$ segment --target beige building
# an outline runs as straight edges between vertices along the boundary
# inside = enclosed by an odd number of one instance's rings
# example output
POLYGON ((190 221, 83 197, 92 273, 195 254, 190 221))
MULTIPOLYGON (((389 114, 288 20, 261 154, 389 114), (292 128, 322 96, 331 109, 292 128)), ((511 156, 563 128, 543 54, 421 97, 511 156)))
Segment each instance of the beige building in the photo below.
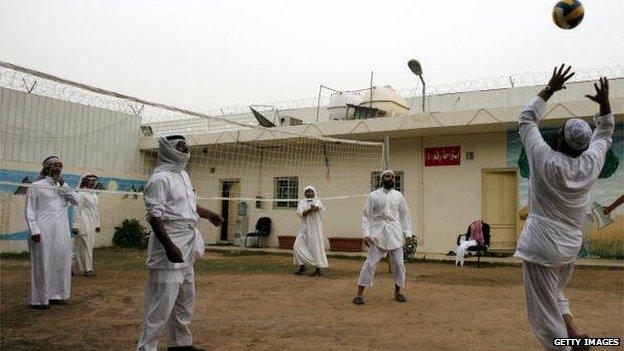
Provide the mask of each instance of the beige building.
MULTIPOLYGON (((223 239, 236 243, 241 241, 240 233, 250 232, 259 217, 271 217, 274 230, 264 243, 276 247, 279 235, 296 235, 299 221, 290 201, 271 202, 262 200, 302 196, 304 185, 315 184, 322 197, 327 195, 324 230, 327 237, 360 237, 363 196, 374 188, 375 174, 383 168, 382 155, 387 151, 386 163, 400 175, 400 188, 409 203, 415 233, 419 236, 422 252, 445 253, 452 249, 456 238, 477 217, 491 223, 493 250, 512 252, 520 229, 518 212, 526 203, 526 180, 518 173, 517 115, 540 87, 519 87, 428 96, 426 113, 419 113, 421 98, 411 98, 396 104, 387 100, 369 102, 377 118, 330 120, 328 109, 305 108, 279 112, 303 120, 303 125, 277 127, 271 131, 223 128, 226 124, 194 118, 174 122, 148 123, 155 134, 186 134, 194 152, 188 171, 203 203, 229 217, 224 229, 216 229, 205 223, 200 226, 208 244, 223 239), (318 141, 319 136, 375 143, 369 144, 344 144, 318 141), (247 203, 247 216, 238 216, 238 204, 247 203), (382 116, 388 106, 398 106, 397 110, 382 116), (333 163, 331 173, 325 170, 328 157, 333 163), (382 147, 385 138, 390 141, 382 147)), ((109 190, 134 191, 150 176, 148 171, 154 164, 155 137, 140 135, 139 124, 147 124, 134 115, 2 88, 0 92, 0 120, 2 128, 1 180, 16 182, 39 171, 41 159, 53 153, 65 158, 68 181, 87 171, 104 175, 109 190), (56 131, 54 142, 33 144, 33 140, 42 140, 51 128, 56 131), (98 116, 96 129, 84 116, 98 116), (45 120, 46 126, 32 127, 45 120), (109 112, 111 118, 101 118, 109 112)), ((23 219, 23 196, 14 195, 17 186, 2 184, 0 240, 2 252, 25 251, 25 223, 23 219)), ((573 83, 550 101, 543 127, 554 127, 573 116, 589 119, 597 110, 597 106, 582 96, 593 90, 591 82, 573 83)), ((102 195, 103 231, 97 242, 98 246, 110 245, 114 227, 126 218, 144 218, 144 209, 140 196, 102 195)), ((622 164, 622 124, 624 120, 624 78, 611 81, 612 105, 617 122, 615 153, 622 164)), ((604 204, 624 191, 621 165, 615 175, 597 184, 596 201, 604 204)), ((622 242, 621 224, 612 237, 622 242)), ((230 118, 249 119, 251 114, 239 114, 230 118)), ((621 222, 622 208, 615 215, 621 222)))

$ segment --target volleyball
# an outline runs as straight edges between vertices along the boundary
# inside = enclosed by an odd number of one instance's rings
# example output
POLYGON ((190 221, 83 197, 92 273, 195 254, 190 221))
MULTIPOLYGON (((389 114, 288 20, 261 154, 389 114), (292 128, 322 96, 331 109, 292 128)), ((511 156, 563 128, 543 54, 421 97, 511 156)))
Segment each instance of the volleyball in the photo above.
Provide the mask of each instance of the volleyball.
POLYGON ((570 29, 574 28, 580 24, 583 19, 584 15, 584 10, 583 6, 580 1, 574 0, 561 0, 554 6, 552 14, 553 20, 558 27, 564 29, 570 29))

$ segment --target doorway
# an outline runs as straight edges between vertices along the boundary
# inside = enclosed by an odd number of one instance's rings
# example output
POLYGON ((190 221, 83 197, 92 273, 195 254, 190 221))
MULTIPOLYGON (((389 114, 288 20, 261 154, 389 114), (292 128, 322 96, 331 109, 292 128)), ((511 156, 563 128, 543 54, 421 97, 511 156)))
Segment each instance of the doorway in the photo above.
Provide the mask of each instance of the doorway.
POLYGON ((220 240, 223 242, 227 242, 234 243, 234 237, 238 223, 238 208, 239 200, 229 200, 232 198, 240 198, 240 180, 221 180, 220 184, 221 190, 221 197, 225 199, 221 199, 221 215, 223 219, 223 223, 220 228, 220 240))
POLYGON ((517 198, 518 194, 517 181, 517 173, 515 169, 484 169, 482 172, 482 219, 486 222, 490 224, 492 236, 491 239, 491 251, 512 252, 516 249, 517 235, 517 198))

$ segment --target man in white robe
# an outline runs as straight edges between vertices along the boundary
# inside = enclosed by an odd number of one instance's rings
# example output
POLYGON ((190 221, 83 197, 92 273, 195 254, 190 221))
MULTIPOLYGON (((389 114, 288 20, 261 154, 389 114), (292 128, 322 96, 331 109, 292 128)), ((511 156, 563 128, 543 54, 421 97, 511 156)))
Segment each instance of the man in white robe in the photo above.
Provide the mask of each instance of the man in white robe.
POLYGON ((204 254, 203 238, 196 227, 199 217, 206 218, 217 227, 222 221, 221 217, 215 213, 197 205, 195 193, 185 168, 190 156, 188 145, 182 136, 170 136, 159 139, 158 164, 144 191, 144 199, 147 210, 147 217, 152 229, 148 245, 148 257, 147 262, 148 270, 141 335, 137 347, 141 351, 156 351, 159 333, 166 327, 169 351, 195 350, 203 350, 194 346, 190 326, 194 310, 195 295, 193 262, 204 254))
POLYGON ((403 256, 403 248, 405 241, 409 243, 413 242, 411 217, 407 203, 401 192, 394 190, 395 175, 393 171, 387 170, 381 174, 382 187, 370 193, 366 199, 362 221, 362 227, 365 244, 368 248, 367 257, 360 271, 358 282, 358 292, 352 303, 359 305, 364 305, 363 293, 364 289, 372 286, 376 265, 387 252, 390 261, 395 284, 395 299, 400 302, 405 302, 406 298, 400 291, 405 283, 405 268, 403 256))
POLYGON ((520 115, 519 120, 520 138, 528 157, 530 172, 528 205, 529 214, 518 242, 515 257, 522 258, 526 301, 527 317, 534 333, 546 350, 569 350, 569 347, 553 345, 553 338, 583 338, 588 337, 579 332, 574 322, 569 302, 562 291, 571 277, 575 261, 582 244, 582 226, 590 201, 590 191, 602 170, 607 152, 611 145, 614 128, 614 120, 609 103, 607 78, 601 78, 599 86, 595 84, 596 96, 585 95, 600 105, 600 113, 594 117, 595 128, 593 132, 587 123, 577 118, 570 119, 558 130, 556 146, 552 148, 545 142, 537 126, 546 108, 546 102, 555 92, 564 88, 564 84, 574 74, 563 66, 555 69, 547 87, 532 100, 520 115))
POLYGON ((30 233, 28 244, 31 268, 31 286, 29 302, 31 307, 39 309, 48 309, 50 304, 65 305, 70 297, 71 282, 72 246, 68 215, 69 202, 74 205, 78 204, 77 194, 66 184, 61 176, 63 165, 62 161, 56 156, 50 156, 43 161, 43 168, 40 175, 40 179, 34 182, 32 187, 28 188, 26 196, 25 214, 30 233))
MULTIPOLYGON (((82 271, 84 276, 89 276, 93 275, 93 250, 95 245, 96 233, 100 232, 99 200, 96 193, 84 191, 79 191, 78 194, 79 205, 74 207, 72 226, 72 233, 74 236, 74 250, 79 270, 82 271)), ((77 189, 94 189, 98 177, 92 174, 83 174, 78 182, 77 189)))
POLYGON ((300 266, 295 274, 300 275, 304 273, 306 269, 305 264, 317 267, 311 276, 321 276, 321 268, 328 268, 328 263, 324 243, 324 239, 322 225, 322 213, 324 209, 322 202, 318 199, 318 195, 315 188, 311 186, 307 186, 304 190, 305 199, 301 199, 298 204, 297 213, 301 220, 300 228, 293 247, 293 259, 295 264, 300 266))

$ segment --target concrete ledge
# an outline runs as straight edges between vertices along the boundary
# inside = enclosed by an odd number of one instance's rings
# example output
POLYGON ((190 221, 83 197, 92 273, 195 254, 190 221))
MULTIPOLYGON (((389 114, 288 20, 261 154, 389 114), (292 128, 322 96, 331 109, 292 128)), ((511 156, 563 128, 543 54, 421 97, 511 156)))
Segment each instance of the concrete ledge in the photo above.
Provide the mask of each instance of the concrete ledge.
MULTIPOLYGON (((243 255, 248 254, 261 254, 287 256, 292 256, 292 250, 280 249, 271 247, 261 248, 245 248, 237 246, 226 246, 206 245, 207 251, 218 252, 229 252, 243 255)), ((624 269, 624 260, 611 259, 578 258, 575 263, 576 267, 603 269, 624 269)), ((443 254, 418 252, 415 256, 415 261, 435 262, 446 263, 454 263, 456 257, 443 254)), ((522 260, 512 257, 481 257, 481 263, 487 265, 521 266, 522 260)), ((328 258, 364 259, 366 256, 366 252, 339 252, 327 251, 328 258)), ((469 265, 476 264, 477 258, 473 256, 465 259, 465 264, 469 265)))

